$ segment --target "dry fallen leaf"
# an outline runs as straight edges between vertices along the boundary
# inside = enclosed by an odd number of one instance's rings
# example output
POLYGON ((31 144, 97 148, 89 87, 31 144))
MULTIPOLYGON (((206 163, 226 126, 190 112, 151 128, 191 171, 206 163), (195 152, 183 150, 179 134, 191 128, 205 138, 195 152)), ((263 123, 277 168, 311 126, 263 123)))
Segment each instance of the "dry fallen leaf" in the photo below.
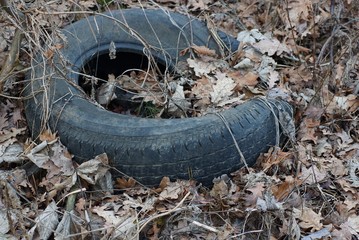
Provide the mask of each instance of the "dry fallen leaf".
POLYGON ((180 117, 185 117, 185 114, 190 107, 191 107, 191 103, 185 98, 185 95, 183 90, 183 86, 182 86, 179 84, 177 84, 175 88, 175 91, 169 101, 167 112, 173 116, 180 117))
POLYGON ((343 163, 344 161, 340 159, 333 157, 332 157, 328 160, 331 162, 330 167, 330 172, 337 178, 342 177, 348 174, 348 168, 343 163))
POLYGON ((226 182, 224 180, 220 180, 220 181, 215 182, 210 192, 210 195, 213 197, 218 198, 222 198, 227 196, 229 192, 228 186, 226 182))
POLYGON ((208 106, 210 103, 210 94, 213 90, 213 87, 211 81, 206 77, 204 76, 202 77, 196 81, 196 83, 192 88, 192 94, 194 94, 198 100, 195 104, 195 105, 193 106, 198 107, 201 109, 208 106))
POLYGON ((279 42, 278 39, 274 38, 269 38, 261 40, 258 42, 253 44, 254 47, 258 49, 262 54, 266 53, 269 55, 267 56, 272 56, 275 54, 279 56, 282 54, 283 54, 283 52, 289 53, 292 51, 284 44, 279 42))
POLYGON ((304 181, 303 183, 308 184, 313 184, 318 183, 322 181, 328 177, 327 172, 328 171, 324 168, 322 166, 320 170, 316 165, 313 165, 307 168, 303 165, 302 168, 302 174, 300 177, 300 179, 304 181))
POLYGON ((120 215, 115 213, 114 210, 105 210, 107 206, 98 207, 100 206, 95 206, 92 210, 93 213, 95 213, 106 220, 105 226, 106 228, 108 233, 112 233, 112 239, 116 239, 118 237, 124 237, 121 239, 127 240, 131 239, 135 236, 137 228, 137 220, 136 213, 132 210, 130 209, 127 211, 122 212, 120 215))
POLYGON ((338 112, 338 110, 342 110, 339 112, 345 112, 352 113, 358 110, 359 108, 359 99, 353 94, 351 94, 347 96, 334 96, 334 99, 330 103, 326 110, 327 110, 328 113, 334 114, 338 112))
MULTIPOLYGON (((47 173, 46 178, 51 181, 52 178, 57 176, 58 177, 66 179, 67 177, 72 175, 74 172, 72 157, 68 152, 66 148, 58 140, 49 144, 47 141, 45 141, 33 148, 26 156, 34 163, 40 168, 46 169, 47 173)), ((53 180, 56 182, 58 180, 53 180)), ((50 189, 53 187, 49 187, 50 189)))
POLYGON ((270 191, 265 191, 263 195, 264 195, 264 198, 260 197, 257 198, 256 206, 256 210, 257 209, 262 212, 279 210, 283 210, 283 208, 282 203, 279 203, 270 191))
POLYGON ((72 156, 67 150, 64 145, 63 145, 59 142, 55 142, 51 147, 51 160, 60 170, 63 175, 68 176, 72 175, 74 172, 74 168, 73 163, 72 156))
MULTIPOLYGON (((10 230, 9 216, 9 212, 4 209, 1 209, 0 212, 0 234, 3 235, 7 234, 10 230)), ((10 212, 10 217, 15 219, 16 215, 15 217, 13 213, 12 215, 10 212)))
POLYGON ((317 143, 318 136, 316 134, 316 130, 320 125, 320 119, 316 119, 307 117, 303 119, 299 127, 298 135, 298 139, 303 142, 306 141, 312 141, 315 143, 317 143))
MULTIPOLYGON (((57 227, 59 222, 59 217, 57 211, 58 207, 57 207, 55 202, 52 201, 41 214, 37 216, 35 220, 35 224, 30 231, 30 232, 34 234, 36 229, 37 233, 38 232, 40 240, 41 239, 49 239, 49 238, 53 233, 57 227)), ((30 238, 33 239, 33 237, 30 238)))
POLYGON ((278 185, 272 186, 271 190, 272 190, 274 196, 275 196, 278 201, 282 201, 291 193, 294 188, 299 186, 302 182, 302 181, 295 179, 291 176, 286 176, 284 181, 278 185))
POLYGON ((63 46, 62 44, 57 44, 54 46, 50 46, 49 49, 48 49, 44 52, 44 56, 48 59, 52 59, 56 51, 64 47, 63 46))
POLYGON ((96 91, 96 101, 101 105, 106 106, 115 98, 116 98, 115 92, 116 84, 116 79, 114 75, 112 74, 108 74, 108 81, 100 86, 96 91))
POLYGON ((0 132, 0 143, 2 143, 12 138, 14 138, 18 135, 22 134, 26 129, 26 127, 24 128, 12 128, 9 130, 5 130, 5 129, 1 131, 0 132))
POLYGON ((72 211, 65 211, 64 215, 63 215, 61 220, 58 225, 54 234, 55 238, 55 240, 60 239, 64 239, 68 237, 68 236, 72 234, 72 229, 76 228, 75 229, 80 227, 81 225, 86 224, 85 221, 78 217, 77 216, 74 210, 70 210, 72 211))
POLYGON ((290 82, 294 84, 296 89, 303 89, 306 83, 313 79, 313 74, 310 70, 310 68, 304 64, 302 64, 298 67, 289 67, 282 70, 282 73, 286 78, 290 82))
POLYGON ((232 78, 229 77, 224 73, 217 72, 215 76, 217 80, 213 86, 213 92, 210 93, 212 103, 217 104, 222 101, 228 99, 233 93, 233 89, 234 89, 236 85, 232 78))
POLYGON ((1 144, 0 145, 0 164, 4 162, 7 163, 20 163, 21 160, 22 162, 22 158, 20 156, 23 152, 23 147, 18 143, 14 141, 16 141, 15 138, 13 142, 9 140, 1 144))
POLYGON ((312 11, 313 11, 312 6, 312 2, 309 0, 298 1, 294 0, 290 0, 287 4, 285 9, 278 9, 279 15, 282 20, 285 24, 285 28, 291 30, 294 26, 294 30, 298 32, 302 37, 306 36, 309 32, 308 33, 309 24, 311 23, 312 11))
POLYGON ((80 0, 78 4, 86 8, 91 8, 97 5, 97 2, 94 0, 80 0))
POLYGON ((258 75, 252 72, 249 72, 245 74, 244 73, 243 77, 239 71, 235 71, 237 72, 232 72, 228 73, 228 77, 232 78, 235 81, 236 85, 234 89, 232 90, 235 92, 241 92, 245 86, 251 86, 253 87, 257 85, 258 83, 258 75))
POLYGON ((216 70, 218 68, 212 63, 214 62, 206 62, 199 59, 192 59, 188 58, 187 61, 188 65, 189 63, 190 68, 193 68, 194 71, 196 76, 199 77, 206 76, 216 70))
POLYGON ((279 81, 279 74, 275 69, 277 64, 275 60, 273 58, 263 55, 259 66, 256 70, 258 75, 262 82, 266 83, 270 89, 276 86, 278 81, 279 81))
POLYGON ((217 55, 215 51, 215 50, 210 49, 204 46, 196 46, 194 45, 190 47, 199 55, 205 55, 215 57, 217 55))
POLYGON ((132 188, 136 185, 136 181, 131 177, 127 179, 123 177, 121 178, 117 178, 116 181, 115 187, 119 189, 125 189, 132 188))
POLYGON ((247 43, 252 43, 252 44, 259 40, 264 39, 264 37, 262 33, 257 29, 253 29, 249 31, 247 30, 239 32, 237 36, 237 40, 240 42, 247 43))
POLYGON ((77 167, 76 171, 79 176, 86 181, 91 184, 95 184, 100 178, 104 177, 106 173, 109 169, 108 162, 107 154, 103 153, 90 160, 83 163, 79 166, 77 167))
POLYGON ((322 222, 323 218, 320 213, 318 213, 314 212, 311 208, 305 207, 304 207, 301 209, 293 208, 293 213, 295 217, 295 218, 300 220, 299 225, 302 228, 307 229, 311 229, 311 231, 316 231, 322 229, 323 225, 322 222))
POLYGON ((265 189, 264 186, 266 185, 262 182, 257 182, 255 186, 251 188, 245 190, 251 192, 251 194, 246 194, 245 199, 247 207, 248 206, 255 206, 258 198, 261 197, 261 198, 263 197, 263 193, 265 189))
POLYGON ((208 0, 188 0, 187 5, 188 9, 190 9, 192 11, 202 11, 208 9, 208 4, 211 2, 208 0))
POLYGON ((350 216, 347 221, 347 223, 343 223, 347 225, 351 234, 355 235, 359 233, 359 216, 355 214, 355 215, 350 216))
POLYGON ((325 137, 318 139, 316 147, 316 155, 319 156, 326 156, 330 155, 330 154, 332 150, 332 145, 329 143, 327 138, 325 137))
POLYGON ((166 186, 160 194, 159 198, 160 200, 171 199, 178 199, 179 195, 183 193, 183 189, 181 185, 177 182, 170 182, 168 186, 166 186))
POLYGON ((288 152, 284 152, 278 147, 271 147, 266 154, 265 152, 261 158, 260 162, 263 168, 263 172, 264 171, 268 170, 271 166, 276 165, 285 160, 289 158, 292 154, 293 153, 288 152))
POLYGON ((40 137, 40 141, 44 141, 51 142, 57 139, 57 133, 52 133, 51 129, 47 129, 45 130, 41 133, 39 139, 40 137))

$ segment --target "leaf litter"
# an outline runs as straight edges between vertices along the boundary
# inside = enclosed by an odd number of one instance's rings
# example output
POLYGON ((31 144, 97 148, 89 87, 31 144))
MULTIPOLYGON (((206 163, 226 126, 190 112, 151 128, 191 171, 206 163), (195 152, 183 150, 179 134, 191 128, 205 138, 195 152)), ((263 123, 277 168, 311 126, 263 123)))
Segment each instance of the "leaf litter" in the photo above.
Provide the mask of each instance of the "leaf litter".
MULTIPOLYGON (((198 116, 236 104, 255 96, 288 97, 296 109, 296 134, 285 148, 274 147, 259 157, 257 165, 247 171, 243 168, 231 174, 214 179, 214 185, 209 189, 199 186, 193 181, 178 180, 173 183, 165 176, 157 188, 146 188, 129 177, 117 178, 115 185, 118 191, 113 192, 106 154, 80 165, 76 164, 53 132, 43 132, 38 145, 26 140, 27 134, 25 121, 18 101, 1 97, 0 108, 0 236, 15 240, 26 235, 30 239, 64 239, 73 233, 77 236, 110 239, 132 239, 141 236, 151 239, 167 238, 188 239, 270 238, 275 239, 351 239, 359 234, 358 202, 359 170, 358 78, 359 74, 357 35, 359 24, 352 16, 357 16, 359 11, 357 1, 343 1, 343 7, 334 1, 292 1, 275 3, 271 1, 218 1, 204 0, 183 2, 166 0, 141 2, 126 0, 121 7, 167 8, 211 20, 215 25, 242 41, 238 51, 225 61, 203 46, 190 46, 194 55, 184 63, 187 76, 177 79, 167 79, 175 84, 168 84, 145 72, 134 72, 121 76, 109 76, 108 82, 101 85, 92 96, 106 108, 117 95, 115 88, 119 86, 131 92, 127 97, 150 103, 157 107, 165 107, 168 101, 174 117, 198 116), (41 170, 34 171, 26 163, 33 162, 41 170), (345 26, 346 32, 335 30, 345 26), (73 204, 67 205, 73 197, 73 204)), ((79 5, 59 0, 44 3, 37 1, 27 5, 33 10, 28 19, 42 27, 63 26, 75 20, 73 9, 117 9, 119 5, 105 1, 80 1, 79 5), (60 14, 42 14, 56 12, 60 14)), ((3 14, 1 20, 0 66, 2 66, 14 31, 13 20, 3 14)), ((17 86, 7 86, 4 93, 11 93, 17 86)), ((113 109, 119 113, 132 114, 127 109, 113 109)), ((21 59, 27 59, 23 51, 21 59)))

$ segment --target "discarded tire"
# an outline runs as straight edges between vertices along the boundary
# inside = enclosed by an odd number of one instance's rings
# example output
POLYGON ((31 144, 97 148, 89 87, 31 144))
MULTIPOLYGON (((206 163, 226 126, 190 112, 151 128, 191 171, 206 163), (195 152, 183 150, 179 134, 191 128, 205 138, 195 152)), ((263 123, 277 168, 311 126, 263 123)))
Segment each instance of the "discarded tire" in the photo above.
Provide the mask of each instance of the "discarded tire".
MULTIPOLYGON (((259 100, 253 100, 221 113, 222 117, 212 114, 198 118, 176 119, 148 119, 112 113, 101 108, 90 100, 79 87, 79 74, 87 63, 94 59, 98 60, 98 71, 107 70, 100 74, 112 73, 119 75, 126 69, 134 67, 144 59, 145 49, 153 54, 156 60, 165 66, 174 66, 179 59, 179 52, 193 44, 200 46, 205 45, 219 52, 218 46, 203 23, 183 15, 156 10, 131 9, 93 16, 74 23, 62 30, 62 38, 59 42, 62 48, 54 53, 52 57, 45 60, 40 54, 32 63, 33 68, 30 83, 24 88, 24 95, 32 97, 25 99, 25 109, 28 125, 35 139, 43 128, 50 127, 53 131, 57 131, 62 142, 79 161, 85 161, 104 152, 108 154, 111 166, 147 185, 157 185, 163 176, 168 176, 173 179, 180 178, 184 179, 193 178, 205 184, 210 184, 213 178, 236 170, 244 165, 234 141, 234 137, 248 165, 253 165, 261 152, 276 144, 276 116, 278 109, 274 107, 281 101, 269 101, 269 105, 275 108, 273 112, 265 103, 259 100), (112 41, 116 47, 116 61, 110 60, 108 52, 112 41), (143 41, 146 45, 144 49, 143 41)), ((221 37, 228 47, 235 50, 239 44, 233 39, 220 32, 221 37)))

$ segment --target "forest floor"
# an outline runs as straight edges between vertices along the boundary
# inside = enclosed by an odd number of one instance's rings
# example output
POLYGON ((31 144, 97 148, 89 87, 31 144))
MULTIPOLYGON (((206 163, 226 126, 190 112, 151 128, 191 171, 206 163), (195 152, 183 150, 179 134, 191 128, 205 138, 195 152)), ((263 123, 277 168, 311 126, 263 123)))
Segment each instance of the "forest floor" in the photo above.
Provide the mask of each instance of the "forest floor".
MULTIPOLYGON (((0 17, 0 79, 6 79, 0 99, 0 239, 136 239, 140 237, 154 239, 359 239, 359 30, 359 0, 309 0, 257 0, 225 1, 203 0, 112 1, 104 0, 73 1, 57 0, 52 1, 40 0, 31 2, 11 1, 13 14, 2 11, 0 17), (85 164, 77 165, 71 161, 71 156, 55 134, 44 132, 36 143, 31 140, 20 93, 27 80, 24 73, 30 69, 31 57, 38 47, 44 32, 49 33, 91 14, 94 10, 98 12, 137 7, 146 8, 163 8, 197 17, 233 36, 242 42, 233 66, 226 72, 214 66, 210 74, 202 74, 207 70, 208 63, 215 61, 209 49, 201 48, 193 49, 207 58, 187 62, 194 73, 202 72, 191 91, 203 100, 198 104, 202 107, 212 104, 214 98, 220 99, 215 103, 225 105, 232 101, 227 96, 234 96, 237 101, 243 101, 251 97, 268 95, 272 91, 283 93, 294 107, 295 137, 283 148, 273 147, 259 157, 257 164, 248 170, 243 169, 215 180, 211 189, 198 185, 192 180, 169 181, 165 176, 157 188, 146 188, 127 176, 116 180, 114 187, 117 191, 103 190, 94 180, 109 169, 101 165, 106 159, 106 155, 101 155, 85 164), (19 55, 9 71, 4 71, 7 66, 6 58, 10 52, 17 28, 23 33, 19 55), (214 84, 210 76, 221 74, 224 86, 230 86, 219 92, 214 91, 220 82, 214 84), (23 170, 33 161, 39 168, 33 172, 23 170), (18 12, 24 12, 26 21, 22 22, 18 12), (251 67, 242 67, 247 61, 251 61, 251 67), (213 83, 210 88, 204 86, 213 83)), ((53 55, 51 48, 44 54, 53 55)))

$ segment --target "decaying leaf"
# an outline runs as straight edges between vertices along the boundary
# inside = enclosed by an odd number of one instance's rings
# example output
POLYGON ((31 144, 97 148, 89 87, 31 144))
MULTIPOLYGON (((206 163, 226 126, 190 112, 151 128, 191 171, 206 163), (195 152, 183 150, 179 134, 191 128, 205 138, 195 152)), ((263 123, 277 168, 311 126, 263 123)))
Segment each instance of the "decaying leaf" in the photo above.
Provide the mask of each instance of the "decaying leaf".
POLYGON ((108 162, 107 154, 104 153, 97 156, 93 159, 85 162, 80 165, 76 170, 78 175, 89 183, 91 184, 95 184, 100 178, 104 177, 106 173, 109 169, 108 162))
POLYGON ((263 157, 261 157, 261 161, 260 161, 264 169, 262 170, 264 171, 268 170, 271 166, 278 164, 287 159, 292 155, 290 152, 284 152, 278 147, 273 147, 268 150, 268 153, 263 154, 263 157))
POLYGON ((299 186, 302 182, 301 180, 295 179, 291 176, 286 176, 285 180, 281 183, 272 187, 271 189, 274 195, 278 201, 282 201, 288 196, 292 193, 292 191, 294 188, 299 186))
POLYGON ((333 100, 334 101, 331 101, 327 109, 328 112, 334 114, 338 112, 338 110, 339 110, 352 113, 353 112, 358 111, 359 107, 359 99, 353 94, 351 94, 347 96, 335 96, 333 100))
POLYGON ((196 46, 194 45, 190 47, 199 55, 205 55, 215 57, 217 55, 215 51, 215 50, 210 49, 204 46, 196 46))
POLYGON ((302 240, 306 240, 319 239, 324 239, 330 237, 332 237, 330 231, 329 232, 328 228, 324 228, 320 230, 310 234, 302 238, 302 240))
POLYGON ((187 4, 187 7, 193 11, 202 11, 208 9, 207 3, 208 4, 211 2, 208 0, 189 0, 187 4))
POLYGON ((308 28, 311 21, 312 14, 311 14, 313 10, 312 7, 312 2, 309 0, 300 1, 292 0, 287 3, 287 8, 285 9, 281 9, 279 10, 279 14, 282 20, 285 24, 285 28, 287 29, 291 29, 295 26, 295 30, 302 36, 306 36, 309 32, 308 28))
POLYGON ((23 133, 26 129, 26 128, 12 128, 9 130, 2 130, 0 133, 0 143, 3 143, 8 140, 12 138, 14 138, 18 135, 23 133))
POLYGON ((20 156, 23 152, 23 147, 18 143, 14 143, 8 146, 1 144, 0 147, 0 165, 2 162, 9 163, 18 163, 21 161, 21 157, 20 156))
POLYGON ((191 68, 193 68, 194 71, 196 76, 199 77, 205 76, 211 73, 217 69, 217 67, 211 62, 207 62, 196 59, 194 60, 189 58, 188 57, 187 62, 191 68))
POLYGON ((74 233, 73 229, 79 229, 81 225, 85 224, 85 221, 84 221, 76 215, 74 211, 73 210, 69 212, 67 211, 65 211, 64 215, 63 215, 61 220, 57 226, 55 233, 54 231, 55 239, 56 240, 60 240, 68 238, 70 234, 74 233))
POLYGON ((127 179, 122 177, 123 178, 118 178, 116 179, 116 183, 115 187, 119 189, 126 189, 134 187, 136 185, 136 181, 131 177, 127 179))
POLYGON ((183 86, 182 86, 179 84, 177 84, 175 88, 175 91, 171 98, 169 102, 168 108, 168 112, 174 116, 181 117, 181 116, 185 116, 186 111, 191 107, 191 103, 185 98, 185 95, 183 90, 183 86))
POLYGON ((54 133, 50 130, 52 129, 47 129, 45 130, 41 133, 39 137, 40 141, 44 141, 51 142, 56 140, 57 138, 57 133, 54 133))
POLYGON ((251 86, 253 87, 257 85, 258 83, 258 75, 252 72, 249 72, 242 76, 240 72, 238 71, 234 72, 232 72, 228 73, 228 76, 234 80, 236 85, 233 91, 238 92, 242 91, 245 86, 251 86))
POLYGON ((263 193, 265 189, 264 187, 264 183, 262 182, 257 182, 255 186, 251 188, 245 190, 251 192, 251 194, 247 194, 245 198, 247 206, 254 206, 257 202, 257 200, 260 196, 261 198, 263 197, 263 193))
POLYGON ((318 183, 324 180, 327 176, 327 172, 325 168, 323 168, 319 169, 316 165, 311 165, 313 166, 306 168, 304 165, 302 168, 302 174, 300 177, 300 179, 304 181, 304 183, 309 184, 313 184, 318 183))
POLYGON ((239 32, 237 36, 237 40, 241 42, 248 43, 255 43, 257 41, 262 39, 263 38, 263 34, 260 33, 258 29, 253 29, 249 31, 247 30, 239 32))
POLYGON ((100 104, 105 106, 109 104, 112 99, 116 98, 115 92, 116 84, 116 79, 114 75, 113 74, 109 74, 108 77, 108 81, 100 86, 97 90, 96 93, 96 101, 100 104))
POLYGON ((74 170, 72 159, 72 156, 68 152, 64 146, 58 141, 54 142, 49 145, 47 141, 43 141, 42 143, 32 149, 26 156, 34 163, 40 168, 48 170, 48 174, 47 177, 50 178, 53 176, 61 174, 61 175, 70 176, 73 174, 74 170), (48 148, 50 148, 50 152, 48 148))
POLYGON ((266 38, 268 39, 263 39, 252 45, 256 48, 259 49, 260 52, 269 54, 268 55, 268 56, 272 56, 275 54, 280 55, 284 53, 282 52, 290 53, 291 51, 287 46, 279 42, 278 39, 272 38, 273 39, 266 38))
POLYGON ((263 54, 267 53, 269 57, 275 54, 279 55, 278 56, 283 54, 283 52, 289 53, 291 52, 290 48, 283 43, 279 42, 279 40, 275 38, 269 33, 264 34, 260 33, 258 29, 253 29, 249 31, 247 30, 238 33, 237 40, 244 43, 248 43, 255 47, 257 49, 263 54))
POLYGON ((34 235, 35 231, 38 233, 40 239, 45 239, 43 240, 49 239, 49 238, 53 233, 57 227, 59 222, 59 217, 57 211, 57 207, 55 202, 51 202, 41 214, 35 219, 35 223, 34 227, 29 231, 33 233, 34 235))
POLYGON ((178 199, 179 196, 183 191, 182 185, 177 182, 172 182, 167 186, 165 187, 160 194, 159 198, 160 200, 169 199, 178 199))
POLYGON ((301 209, 298 209, 294 208, 293 211, 295 218, 300 220, 299 225, 301 227, 305 229, 311 229, 311 231, 316 231, 322 229, 323 225, 322 222, 323 218, 320 213, 318 213, 314 212, 311 208, 305 207, 301 209))
POLYGON ((112 234, 113 238, 120 237, 125 240, 129 239, 128 240, 133 238, 136 234, 137 227, 136 220, 137 220, 136 213, 130 210, 119 215, 117 214, 112 210, 105 210, 107 206, 102 206, 104 207, 95 207, 91 210, 95 213, 105 219, 106 222, 105 225, 108 233, 114 232, 112 234))
MULTIPOLYGON (((8 220, 9 215, 6 209, 1 209, 0 212, 0 235, 4 235, 8 233, 10 231, 10 227, 9 218, 8 220)), ((16 219, 14 215, 10 213, 11 220, 14 221, 16 219)))
POLYGON ((257 70, 259 77, 264 83, 268 84, 269 89, 270 89, 276 86, 276 85, 279 80, 279 74, 275 69, 277 64, 273 58, 265 56, 263 56, 262 59, 261 63, 257 70))
POLYGON ((212 103, 217 104, 221 101, 225 100, 230 96, 233 94, 233 89, 234 89, 236 85, 232 78, 229 77, 225 74, 217 72, 217 74, 215 75, 217 79, 214 85, 213 86, 213 92, 210 93, 212 103))
POLYGON ((97 2, 93 0, 81 0, 83 1, 79 1, 79 4, 84 7, 87 8, 91 8, 95 6, 96 6, 97 2))
POLYGON ((359 177, 357 173, 358 173, 359 167, 359 160, 357 159, 352 159, 349 163, 349 175, 350 179, 352 182, 352 186, 355 187, 359 187, 359 177))
POLYGON ((203 76, 204 77, 202 77, 196 81, 196 83, 192 88, 192 94, 194 94, 198 99, 196 103, 195 102, 195 107, 199 107, 200 108, 207 106, 210 104, 210 94, 213 90, 213 87, 211 82, 208 78, 203 76))
POLYGON ((299 127, 298 135, 298 139, 302 141, 313 141, 315 144, 317 141, 318 137, 316 134, 317 127, 321 126, 320 125, 320 120, 318 119, 311 118, 307 117, 309 118, 304 118, 299 127))
POLYGON ((329 143, 327 138, 323 137, 324 138, 320 138, 317 142, 316 151, 316 155, 318 156, 322 156, 324 154, 328 155, 331 151, 332 149, 332 145, 329 143))
POLYGON ((270 191, 265 191, 265 192, 263 195, 264 198, 260 197, 257 198, 256 206, 256 210, 257 209, 262 212, 270 211, 283 210, 283 208, 282 204, 278 202, 270 191))
POLYGON ((350 229, 350 233, 354 235, 358 234, 359 232, 359 216, 357 215, 353 215, 349 217, 347 223, 348 228, 350 229))
POLYGON ((221 179, 221 180, 215 182, 213 187, 210 192, 210 194, 212 197, 221 198, 228 196, 229 191, 228 186, 225 180, 221 179))

